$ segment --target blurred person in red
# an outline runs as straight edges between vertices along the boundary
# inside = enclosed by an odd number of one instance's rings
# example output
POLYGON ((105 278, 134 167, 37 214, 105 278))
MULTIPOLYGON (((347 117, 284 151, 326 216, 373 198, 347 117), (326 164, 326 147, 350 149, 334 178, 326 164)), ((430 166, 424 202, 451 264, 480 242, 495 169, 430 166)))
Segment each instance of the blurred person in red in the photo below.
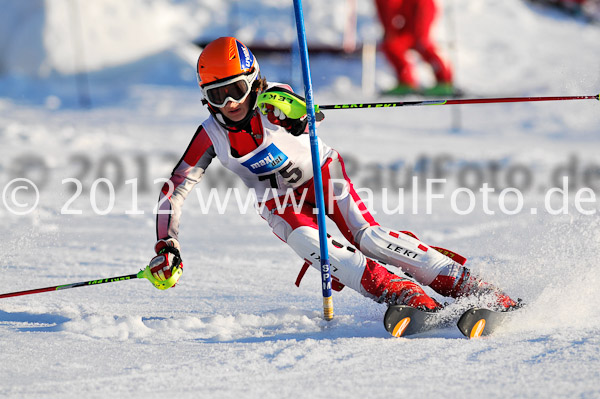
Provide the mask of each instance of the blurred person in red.
POLYGON ((431 38, 431 29, 438 12, 438 8, 434 0, 375 0, 378 15, 384 30, 384 38, 380 47, 395 70, 398 83, 396 87, 384 93, 402 95, 421 91, 416 76, 414 66, 408 55, 409 50, 415 50, 422 58, 426 62, 431 65, 436 81, 435 85, 424 90, 426 95, 446 95, 454 93, 452 81, 452 71, 450 65, 442 59, 437 48, 431 38))

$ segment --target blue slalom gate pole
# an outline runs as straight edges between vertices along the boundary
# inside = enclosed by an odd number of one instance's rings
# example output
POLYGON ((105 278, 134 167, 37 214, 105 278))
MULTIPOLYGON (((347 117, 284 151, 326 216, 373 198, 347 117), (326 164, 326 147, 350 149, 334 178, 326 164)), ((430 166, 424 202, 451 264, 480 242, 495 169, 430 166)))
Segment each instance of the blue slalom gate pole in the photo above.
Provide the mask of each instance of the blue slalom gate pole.
POLYGON ((327 245, 326 216, 324 199, 318 138, 316 131, 316 120, 310 72, 309 59, 301 0, 294 0, 294 7, 303 76, 309 129, 315 191, 315 196, 318 213, 317 218, 319 233, 320 254, 322 286, 324 318, 329 321, 333 319, 333 308, 330 267, 329 257, 327 245))

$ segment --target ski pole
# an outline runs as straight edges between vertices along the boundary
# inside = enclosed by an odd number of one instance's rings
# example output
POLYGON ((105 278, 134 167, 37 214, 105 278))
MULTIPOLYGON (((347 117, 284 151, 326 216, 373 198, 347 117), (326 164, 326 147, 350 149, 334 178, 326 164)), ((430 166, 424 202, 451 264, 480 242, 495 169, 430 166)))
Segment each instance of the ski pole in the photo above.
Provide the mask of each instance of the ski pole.
POLYGON ((172 287, 177 281, 179 276, 182 272, 182 268, 176 268, 173 272, 172 276, 168 279, 163 281, 155 279, 152 274, 148 265, 146 268, 135 274, 92 280, 81 282, 55 286, 35 289, 15 292, 10 293, 0 294, 0 299, 10 297, 27 295, 74 288, 86 286, 90 286, 121 281, 146 278, 157 288, 162 290, 172 287))
POLYGON ((333 319, 333 308, 331 274, 327 242, 325 211, 325 206, 322 181, 321 166, 319 151, 319 146, 315 122, 316 120, 310 71, 308 49, 301 0, 294 0, 294 8, 302 68, 305 92, 311 151, 316 204, 318 213, 317 217, 320 251, 321 276, 323 303, 324 319, 328 321, 333 319))
POLYGON ((350 109, 375 108, 391 108, 405 106, 447 105, 474 104, 499 103, 533 102, 550 101, 585 100, 596 100, 600 101, 600 94, 587 96, 565 96, 543 97, 515 97, 493 98, 465 99, 432 100, 410 101, 385 102, 365 103, 344 104, 324 105, 317 105, 317 110, 350 109))

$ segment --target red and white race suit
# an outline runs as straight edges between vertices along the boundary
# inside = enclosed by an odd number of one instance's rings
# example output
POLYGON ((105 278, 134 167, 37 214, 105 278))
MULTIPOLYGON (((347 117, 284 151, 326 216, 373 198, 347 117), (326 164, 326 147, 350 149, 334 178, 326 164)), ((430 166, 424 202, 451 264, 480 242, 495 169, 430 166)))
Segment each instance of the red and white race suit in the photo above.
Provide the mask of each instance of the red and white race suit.
MULTIPOLYGON (((199 127, 185 153, 175 168, 170 179, 174 188, 169 197, 169 184, 162 188, 160 210, 173 212, 157 215, 157 235, 160 240, 169 237, 177 238, 183 201, 201 179, 214 157, 218 158, 222 165, 240 177, 248 188, 255 190, 262 214, 276 236, 289 245, 307 263, 319 269, 319 245, 309 135, 293 136, 282 127, 270 122, 267 116, 257 112, 251 120, 249 131, 231 132, 222 127, 211 116, 199 127), (287 206, 278 206, 287 194, 287 206), (291 206, 290 196, 294 197, 297 206, 291 206)), ((428 285, 434 282, 452 296, 466 277, 459 279, 464 268, 455 261, 459 256, 447 251, 445 255, 418 240, 414 235, 382 227, 374 219, 360 199, 345 171, 343 159, 337 152, 319 140, 319 147, 326 212, 352 246, 345 246, 330 237, 328 244, 332 275, 337 287, 348 286, 366 296, 389 302, 391 295, 397 303, 422 304, 431 308, 435 306, 418 285, 406 278, 394 275, 368 257, 396 266, 422 284, 428 285), (440 276, 449 277, 448 281, 435 280, 440 276)))

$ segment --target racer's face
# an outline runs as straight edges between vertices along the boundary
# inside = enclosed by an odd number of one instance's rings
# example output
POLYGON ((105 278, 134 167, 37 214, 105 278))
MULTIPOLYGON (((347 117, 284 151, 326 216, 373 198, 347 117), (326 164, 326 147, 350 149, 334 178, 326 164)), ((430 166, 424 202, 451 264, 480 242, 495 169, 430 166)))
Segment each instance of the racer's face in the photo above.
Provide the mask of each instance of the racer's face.
POLYGON ((247 114, 249 110, 250 104, 250 96, 248 96, 240 103, 233 101, 229 101, 222 107, 220 109, 224 116, 232 121, 237 122, 241 121, 247 114))

